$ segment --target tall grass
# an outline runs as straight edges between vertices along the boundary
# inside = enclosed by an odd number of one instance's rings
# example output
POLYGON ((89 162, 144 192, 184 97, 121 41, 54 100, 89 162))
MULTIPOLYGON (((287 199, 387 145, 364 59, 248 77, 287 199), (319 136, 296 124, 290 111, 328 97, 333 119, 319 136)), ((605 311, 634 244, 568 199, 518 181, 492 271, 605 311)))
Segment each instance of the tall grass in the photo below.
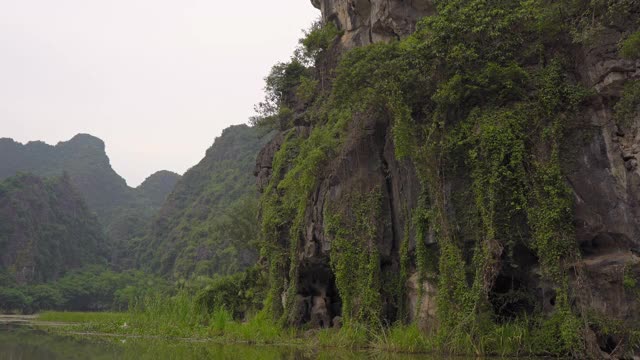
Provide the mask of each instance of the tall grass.
POLYGON ((228 340, 255 343, 271 344, 283 342, 291 343, 295 341, 297 335, 295 329, 284 329, 263 312, 258 313, 257 315, 245 322, 235 322, 225 310, 217 310, 213 315, 215 320, 213 323, 213 330, 219 332, 220 336, 228 340), (224 325, 221 327, 222 320, 224 320, 224 325))
POLYGON ((210 316, 206 308, 193 299, 195 298, 186 292, 181 292, 171 297, 158 294, 145 296, 135 301, 129 311, 131 322, 125 329, 137 334, 166 336, 177 337, 201 337, 208 336, 208 327, 210 320, 210 316))
POLYGON ((274 344, 304 345, 314 347, 323 347, 357 349, 367 348, 382 352, 405 353, 442 353, 462 355, 476 354, 481 355, 514 356, 536 353, 537 333, 544 330, 535 320, 529 319, 499 324, 494 323, 480 329, 471 329, 448 334, 441 333, 429 335, 423 333, 416 324, 409 325, 397 324, 388 328, 373 329, 358 323, 347 324, 340 329, 327 329, 304 331, 292 328, 284 328, 263 311, 244 321, 236 321, 230 312, 222 308, 210 311, 186 291, 172 296, 153 295, 141 298, 132 305, 128 313, 47 312, 40 315, 39 320, 83 324, 79 326, 82 330, 119 334, 182 338, 211 339, 225 343, 274 344))
POLYGON ((374 335, 374 339, 372 342, 372 347, 382 350, 392 352, 425 353, 434 351, 435 347, 433 339, 428 337, 423 334, 416 324, 406 325, 398 324, 390 328, 382 330, 379 334, 374 335))
POLYGON ((356 323, 352 324, 349 324, 339 329, 323 329, 318 334, 318 342, 320 346, 327 347, 335 347, 355 349, 369 347, 372 338, 372 334, 366 326, 356 323))
POLYGON ((271 318, 263 313, 259 313, 247 321, 241 322, 234 320, 232 314, 223 308, 217 309, 211 312, 193 296, 186 292, 182 292, 170 297, 160 295, 146 296, 135 303, 130 310, 130 324, 126 327, 127 332, 136 334, 192 338, 218 338, 224 341, 234 342, 267 343, 283 342, 287 339, 293 339, 296 335, 294 330, 286 330, 271 320, 271 318))

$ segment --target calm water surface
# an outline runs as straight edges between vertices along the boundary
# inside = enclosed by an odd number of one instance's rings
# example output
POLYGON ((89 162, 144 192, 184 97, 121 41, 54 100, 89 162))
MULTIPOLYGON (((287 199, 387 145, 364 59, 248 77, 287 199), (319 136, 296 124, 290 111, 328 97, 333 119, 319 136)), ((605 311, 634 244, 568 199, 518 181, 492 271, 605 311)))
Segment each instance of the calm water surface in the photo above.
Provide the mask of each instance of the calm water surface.
POLYGON ((0 360, 36 360, 81 359, 85 360, 124 359, 144 360, 149 359, 182 359, 186 360, 211 359, 301 360, 312 359, 341 360, 379 359, 384 360, 412 360, 423 359, 430 360, 441 359, 441 357, 400 355, 382 353, 353 352, 338 350, 303 350, 287 347, 235 345, 224 345, 208 343, 196 343, 173 340, 109 338, 100 337, 90 338, 80 338, 52 335, 40 330, 35 330, 25 326, 7 325, 0 325, 0 360))

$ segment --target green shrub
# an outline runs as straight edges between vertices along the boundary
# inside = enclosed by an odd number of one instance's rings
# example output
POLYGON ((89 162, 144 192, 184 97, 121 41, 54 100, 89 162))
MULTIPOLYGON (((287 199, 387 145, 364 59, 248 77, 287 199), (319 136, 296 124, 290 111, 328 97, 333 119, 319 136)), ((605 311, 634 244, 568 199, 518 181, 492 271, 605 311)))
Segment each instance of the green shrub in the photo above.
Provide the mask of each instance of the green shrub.
POLYGON ((231 315, 233 319, 242 320, 250 313, 256 313, 259 309, 262 303, 261 292, 262 285, 261 272, 256 266, 243 272, 228 276, 214 278, 213 282, 204 289, 198 292, 195 300, 215 315, 219 311, 223 311, 231 315))
POLYGON ((43 309, 47 309, 51 310, 60 308, 64 302, 64 298, 60 290, 59 290, 52 285, 37 285, 26 288, 26 291, 32 299, 32 305, 34 312, 43 309))
POLYGON ((305 65, 298 59, 294 57, 288 62, 281 62, 273 66, 269 74, 265 79, 265 99, 254 107, 257 115, 251 118, 250 122, 254 125, 269 125, 282 123, 282 120, 278 121, 274 120, 274 116, 282 118, 282 112, 284 108, 291 108, 295 105, 296 97, 296 90, 304 77, 308 75, 309 71, 305 65))
POLYGON ((628 266, 625 266, 623 273, 623 285, 625 289, 630 290, 635 290, 638 285, 638 281, 630 270, 628 266))
POLYGON ((620 49, 620 54, 623 58, 630 59, 635 59, 640 58, 640 31, 636 31, 628 36, 621 44, 620 49))
POLYGON ((615 106, 614 108, 615 118, 618 124, 627 127, 631 125, 640 112, 640 80, 627 82, 624 87, 621 98, 615 106))
POLYGON ((316 93, 317 88, 320 81, 304 76, 300 78, 300 83, 297 89, 296 95, 302 102, 307 103, 311 101, 316 93))
POLYGON ((336 37, 340 36, 341 33, 333 22, 329 22, 326 24, 322 24, 319 20, 312 25, 310 29, 305 31, 305 37, 299 41, 302 46, 303 58, 309 59, 309 61, 315 61, 322 52, 328 50, 332 45, 336 37))
POLYGON ((30 312, 32 301, 33 300, 17 288, 0 287, 0 311, 7 312, 19 311, 20 312, 30 312))

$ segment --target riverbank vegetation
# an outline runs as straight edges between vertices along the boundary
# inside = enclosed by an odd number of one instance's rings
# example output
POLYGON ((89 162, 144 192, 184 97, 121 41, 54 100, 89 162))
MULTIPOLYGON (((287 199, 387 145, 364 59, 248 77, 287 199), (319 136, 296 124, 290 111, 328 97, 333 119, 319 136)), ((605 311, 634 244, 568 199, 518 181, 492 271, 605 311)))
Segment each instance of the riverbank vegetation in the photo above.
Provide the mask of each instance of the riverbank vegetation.
POLYGON ((152 292, 167 292, 173 288, 167 280, 141 271, 134 270, 119 272, 112 271, 103 266, 91 266, 83 269, 70 272, 55 282, 30 284, 21 285, 15 282, 11 276, 0 274, 0 311, 4 313, 19 313, 28 314, 44 310, 107 311, 107 310, 118 311, 127 310, 129 306, 135 299, 152 292))
POLYGON ((341 328, 319 329, 301 329, 281 327, 274 323, 263 313, 259 313, 243 321, 234 320, 230 313, 225 310, 217 310, 209 313, 194 305, 187 296, 179 295, 171 299, 148 299, 149 308, 145 311, 134 310, 126 313, 98 313, 46 312, 40 315, 38 320, 69 324, 63 327, 53 327, 48 330, 56 334, 77 336, 81 333, 85 336, 105 334, 129 337, 176 339, 183 339, 224 343, 240 343, 266 345, 284 345, 298 347, 325 348, 364 349, 395 353, 433 353, 455 355, 481 354, 499 356, 512 356, 532 354, 542 355, 547 353, 539 351, 544 341, 559 341, 555 339, 536 338, 530 331, 532 324, 525 323, 505 325, 493 332, 486 334, 481 343, 481 348, 476 347, 470 338, 466 341, 448 344, 448 351, 444 350, 438 339, 423 332, 415 324, 407 325, 397 324, 390 327, 375 329, 356 324, 341 328))
POLYGON ((103 337, 95 336, 89 339, 83 337, 59 336, 55 334, 46 335, 26 328, 20 328, 13 331, 0 333, 0 347, 2 355, 10 359, 36 358, 77 360, 98 359, 133 359, 137 360, 190 359, 258 359, 263 360, 302 359, 361 360, 374 358, 379 360, 442 359, 442 356, 434 356, 382 353, 378 351, 364 351, 332 348, 328 349, 305 347, 279 346, 258 346, 247 344, 224 344, 213 342, 191 341, 168 341, 164 339, 103 337))
MULTIPOLYGON (((388 327, 372 327, 357 323, 348 324, 340 328, 315 329, 287 327, 274 323, 266 311, 249 312, 243 318, 237 318, 223 307, 211 309, 206 306, 201 295, 190 293, 185 290, 171 296, 151 295, 140 299, 126 312, 46 312, 39 314, 38 319, 50 332, 63 335, 84 336, 105 334, 129 337, 180 339, 226 343, 240 343, 266 345, 284 345, 297 347, 322 348, 368 349, 385 352, 400 353, 433 353, 453 355, 477 354, 500 356, 537 355, 555 355, 545 349, 560 348, 561 339, 552 337, 553 332, 534 319, 522 319, 516 322, 506 323, 487 331, 479 340, 470 336, 453 342, 444 342, 439 338, 422 330, 415 324, 406 325, 398 323, 388 327), (66 326, 46 327, 46 322, 66 323, 66 326)), ((565 326, 558 317, 555 326, 565 326)))

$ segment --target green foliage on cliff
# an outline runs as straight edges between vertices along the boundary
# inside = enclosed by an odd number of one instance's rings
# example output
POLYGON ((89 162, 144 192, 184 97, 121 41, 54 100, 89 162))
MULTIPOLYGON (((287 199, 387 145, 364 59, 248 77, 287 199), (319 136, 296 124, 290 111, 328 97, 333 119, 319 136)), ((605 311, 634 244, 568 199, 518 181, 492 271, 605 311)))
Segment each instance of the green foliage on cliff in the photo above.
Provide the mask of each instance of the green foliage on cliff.
MULTIPOLYGON (((310 193, 320 177, 319 171, 339 144, 339 135, 344 124, 339 118, 339 114, 333 114, 335 120, 332 126, 328 126, 319 131, 314 131, 308 139, 292 130, 287 134, 284 143, 274 158, 272 179, 265 190, 261 200, 261 255, 270 258, 270 272, 271 290, 267 298, 266 308, 278 316, 288 317, 287 309, 282 309, 278 293, 285 289, 289 295, 287 299, 292 302, 296 293, 297 281, 286 283, 286 277, 297 278, 298 269, 297 256, 292 256, 299 251, 306 211, 310 198, 310 193), (283 236, 292 240, 286 242, 282 241, 283 236), (285 227, 288 231, 282 232, 285 227)), ((286 307, 290 309, 291 303, 286 307)))
POLYGON ((177 279, 186 279, 203 275, 210 276, 217 274, 233 274, 254 264, 257 258, 256 242, 258 229, 257 220, 257 196, 253 171, 258 152, 271 137, 259 129, 240 125, 227 128, 207 152, 205 158, 185 174, 156 217, 148 234, 137 241, 138 264, 144 268, 177 279))
POLYGON ((631 81, 626 84, 623 90, 622 97, 614 107, 616 120, 619 125, 626 127, 630 126, 635 120, 640 112, 640 81, 631 81))
POLYGON ((636 31, 628 36, 621 44, 620 49, 620 53, 622 57, 629 59, 635 59, 640 58, 640 31, 636 31))
POLYGON ((311 28, 305 31, 305 37, 299 40, 301 46, 298 51, 300 58, 307 60, 312 66, 323 52, 329 50, 333 45, 338 36, 342 35, 342 32, 337 28, 335 24, 331 22, 324 24, 320 21, 316 21, 311 27, 311 28))
POLYGON ((164 203, 169 194, 172 192, 177 182, 180 180, 181 176, 170 171, 163 170, 155 173, 147 177, 143 183, 142 183, 135 189, 138 197, 144 202, 148 203, 150 209, 159 209, 164 203))
POLYGON ((97 214, 101 220, 105 220, 112 215, 112 211, 121 204, 128 202, 132 197, 124 179, 114 172, 105 153, 105 143, 101 140, 88 134, 78 134, 68 141, 51 146, 41 142, 31 142, 24 145, 14 142, 10 139, 1 139, 0 144, 0 153, 4 154, 0 163, 0 179, 12 176, 19 172, 26 172, 45 177, 59 176, 66 172, 77 190, 85 199, 89 208, 97 214))
POLYGON ((333 23, 325 24, 316 21, 309 30, 305 31, 305 37, 299 40, 299 46, 295 51, 289 62, 280 62, 273 66, 265 81, 265 99, 255 106, 256 115, 250 119, 251 124, 272 129, 285 130, 293 126, 292 118, 294 110, 300 103, 305 104, 310 102, 316 93, 322 79, 318 79, 314 66, 319 59, 330 50, 341 33, 333 23))
POLYGON ((41 142, 30 142, 24 145, 5 138, 0 139, 0 179, 13 176, 19 172, 24 172, 46 177, 60 176, 64 173, 68 174, 70 182, 88 206, 89 211, 97 215, 113 251, 108 257, 116 268, 125 268, 134 265, 127 245, 131 239, 142 234, 153 215, 160 207, 180 177, 178 174, 162 170, 150 176, 137 188, 130 188, 123 179, 112 168, 102 140, 87 134, 78 134, 68 141, 51 146, 41 142))
POLYGON ((361 323, 380 328, 382 307, 380 296, 382 288, 377 240, 381 218, 382 199, 380 189, 365 194, 354 194, 350 200, 352 211, 346 214, 337 213, 333 214, 327 214, 327 230, 333 237, 331 253, 331 265, 336 278, 336 284, 342 299, 342 314, 346 324, 361 323))
POLYGON ((251 125, 272 129, 278 129, 282 130, 292 126, 291 119, 293 103, 296 95, 296 89, 301 85, 303 81, 307 81, 305 87, 309 87, 308 81, 308 70, 300 59, 294 57, 288 62, 281 62, 273 66, 270 73, 265 79, 265 91, 266 95, 264 100, 255 106, 256 115, 250 119, 251 125))

